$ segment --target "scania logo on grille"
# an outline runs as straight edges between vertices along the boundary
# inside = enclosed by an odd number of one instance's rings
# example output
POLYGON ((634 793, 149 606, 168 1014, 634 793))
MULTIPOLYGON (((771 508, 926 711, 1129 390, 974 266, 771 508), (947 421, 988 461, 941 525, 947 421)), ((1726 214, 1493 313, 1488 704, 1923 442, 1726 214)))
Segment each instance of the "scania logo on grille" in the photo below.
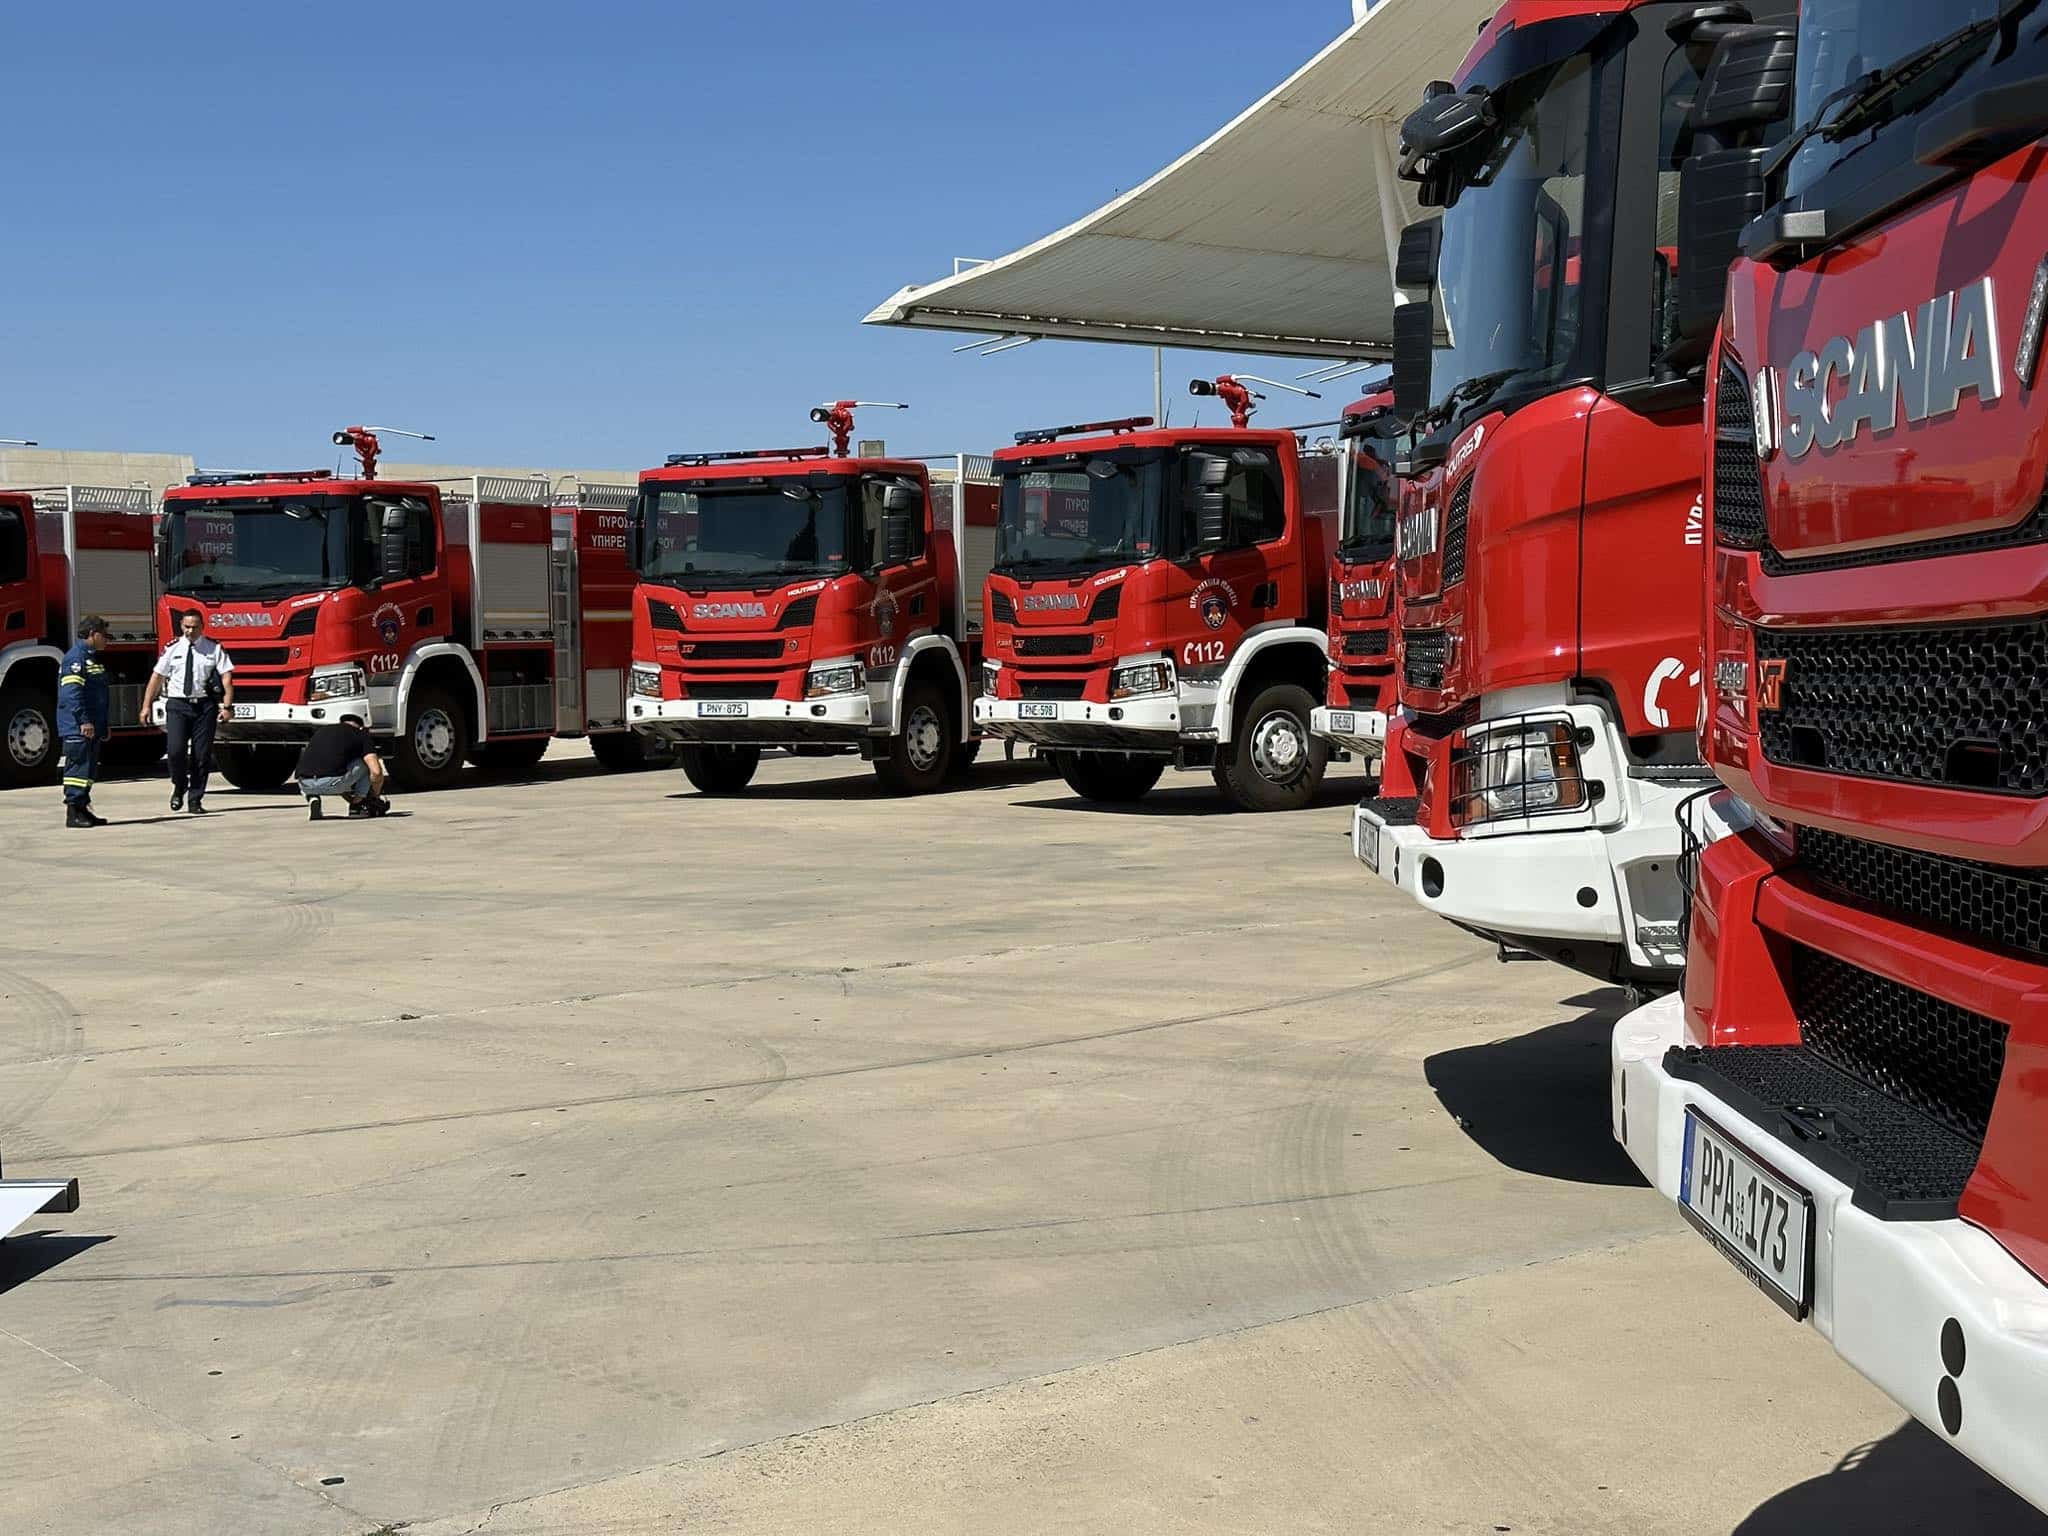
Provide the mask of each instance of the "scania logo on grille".
POLYGON ((1435 552, 1439 542, 1439 519, 1437 510, 1433 505, 1402 515, 1397 526, 1397 557, 1403 561, 1415 560, 1435 552))
POLYGON ((1382 599, 1386 595, 1387 583, 1381 579, 1362 579, 1338 582, 1338 601, 1344 602, 1382 599))
POLYGON ((767 614, 766 603, 761 601, 744 602, 717 602, 695 603, 692 608, 692 616, 698 620, 717 619, 765 618, 767 614))
POLYGON ((206 616, 207 627, 218 629, 247 628, 271 628, 276 621, 270 614, 258 612, 215 612, 206 616))
POLYGON ((1019 607, 1025 611, 1077 610, 1080 606, 1080 594, 1072 591, 1042 593, 1026 593, 1021 595, 1019 607))
POLYGON ((1760 711, 1776 711, 1781 707, 1783 688, 1789 662, 1784 659, 1768 659, 1759 661, 1757 665, 1757 706, 1760 711))

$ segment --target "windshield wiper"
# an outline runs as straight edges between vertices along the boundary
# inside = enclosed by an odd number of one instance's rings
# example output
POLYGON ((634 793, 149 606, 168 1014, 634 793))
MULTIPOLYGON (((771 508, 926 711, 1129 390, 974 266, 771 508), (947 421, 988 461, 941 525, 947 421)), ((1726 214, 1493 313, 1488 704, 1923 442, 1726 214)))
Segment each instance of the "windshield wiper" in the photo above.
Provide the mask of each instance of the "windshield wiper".
MULTIPOLYGON (((1997 33, 2016 25, 2041 0, 2006 0, 1995 16, 1972 22, 1892 63, 1849 82, 1822 102, 1813 119, 1782 144, 1763 169, 1767 183, 1773 181, 1799 150, 1816 136, 1832 143, 1883 124, 1904 109, 1897 105, 1909 90, 1937 69, 1997 33)), ((1938 88, 1912 106, 1919 106, 1939 93, 1938 88)))
POLYGON ((1481 404, 1510 378, 1527 370, 1519 367, 1512 367, 1478 375, 1461 383, 1448 392, 1443 401, 1431 415, 1431 421, 1438 425, 1446 424, 1456 416, 1461 408, 1481 404))

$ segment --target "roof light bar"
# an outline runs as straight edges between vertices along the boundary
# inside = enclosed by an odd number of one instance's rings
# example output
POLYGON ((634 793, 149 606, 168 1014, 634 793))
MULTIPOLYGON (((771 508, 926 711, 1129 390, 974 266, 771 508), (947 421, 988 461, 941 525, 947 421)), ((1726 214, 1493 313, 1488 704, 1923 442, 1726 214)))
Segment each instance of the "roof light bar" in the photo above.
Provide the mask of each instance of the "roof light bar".
POLYGON ((1050 443, 1065 436, 1105 432, 1120 434, 1154 426, 1154 418, 1150 416, 1138 416, 1129 418, 1074 424, 1051 428, 1017 432, 1014 436, 1017 445, 1036 445, 1050 443))
POLYGON ((247 471, 210 471, 198 472, 188 476, 185 483, 190 486, 219 486, 260 483, 272 481, 305 481, 332 480, 335 472, 324 468, 314 469, 247 471))
POLYGON ((664 461, 666 467, 704 466, 712 463, 775 459, 792 461, 813 457, 827 457, 831 451, 827 445, 816 446, 719 452, 670 454, 664 461))

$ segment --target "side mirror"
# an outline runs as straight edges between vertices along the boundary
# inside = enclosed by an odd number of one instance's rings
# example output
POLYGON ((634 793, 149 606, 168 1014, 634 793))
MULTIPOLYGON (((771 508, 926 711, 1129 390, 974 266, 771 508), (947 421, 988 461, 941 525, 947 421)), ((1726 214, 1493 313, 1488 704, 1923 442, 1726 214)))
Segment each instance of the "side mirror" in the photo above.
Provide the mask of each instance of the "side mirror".
POLYGON ((380 518, 379 557, 379 579, 386 582, 404 579, 411 574, 409 542, 410 519, 406 508, 399 504, 388 504, 382 508, 380 518))
POLYGON ((1412 422, 1425 413, 1431 405, 1430 388, 1435 336, 1433 304, 1425 300, 1397 306, 1394 312, 1394 354, 1392 379, 1396 414, 1405 421, 1412 422))
POLYGON ((1213 547, 1227 542, 1229 536, 1227 488, 1232 466, 1229 454, 1194 452, 1188 455, 1194 482, 1194 543, 1197 548, 1213 547))
POLYGON ((627 556, 630 567, 636 574, 645 567, 646 530, 648 505, 645 494, 636 494, 629 511, 627 533, 627 556))
POLYGON ((882 557, 884 566, 900 565, 911 559, 914 551, 917 522, 915 513, 902 507, 891 505, 885 492, 882 526, 882 557))
POLYGON ((172 568, 171 549, 167 519, 160 516, 154 520, 152 531, 152 541, 154 561, 159 581, 167 587, 175 574, 172 568))
POLYGON ((885 512, 914 512, 919 510, 922 498, 921 488, 913 483, 904 481, 892 481, 884 486, 882 492, 882 504, 885 512))
POLYGON ((1442 220, 1440 216, 1414 222, 1403 229, 1398 243, 1394 279, 1396 287, 1403 290, 1433 291, 1436 286, 1439 268, 1442 220))
POLYGON ((1713 133, 1721 144, 1734 144, 1741 135, 1759 133, 1790 118, 1796 67, 1796 32, 1790 28, 1761 25, 1745 25, 1711 29, 1719 32, 1694 103, 1690 125, 1695 133, 1713 133))
POLYGON ((1398 177, 1420 186, 1419 200, 1423 206, 1449 206, 1479 166, 1482 148, 1498 133, 1499 116, 1490 96, 1482 90, 1462 92, 1444 91, 1429 97, 1402 122, 1398 177))

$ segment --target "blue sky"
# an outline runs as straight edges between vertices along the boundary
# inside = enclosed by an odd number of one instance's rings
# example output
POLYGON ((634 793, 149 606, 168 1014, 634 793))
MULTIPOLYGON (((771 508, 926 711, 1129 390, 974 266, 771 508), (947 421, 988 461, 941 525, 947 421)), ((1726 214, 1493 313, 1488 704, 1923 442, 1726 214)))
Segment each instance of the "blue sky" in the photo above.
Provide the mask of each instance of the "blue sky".
MULTIPOLYGON (((17 3, 0 7, 8 132, 0 200, 23 216, 0 231, 0 433, 69 448, 190 451, 205 465, 325 461, 331 428, 362 418, 435 431, 444 460, 639 467, 673 450, 808 441, 807 407, 840 392, 913 404, 874 422, 903 451, 987 451, 1020 426, 1150 409, 1150 351, 1044 341, 986 361, 949 351, 964 338, 859 325, 897 286, 950 272, 953 256, 996 256, 1058 227, 1155 171, 1283 78, 1349 23, 1346 0, 1034 0, 1033 4, 891 3, 415 0, 415 4, 17 3)), ((1194 353, 1167 353, 1168 390, 1227 363, 1194 353)))

